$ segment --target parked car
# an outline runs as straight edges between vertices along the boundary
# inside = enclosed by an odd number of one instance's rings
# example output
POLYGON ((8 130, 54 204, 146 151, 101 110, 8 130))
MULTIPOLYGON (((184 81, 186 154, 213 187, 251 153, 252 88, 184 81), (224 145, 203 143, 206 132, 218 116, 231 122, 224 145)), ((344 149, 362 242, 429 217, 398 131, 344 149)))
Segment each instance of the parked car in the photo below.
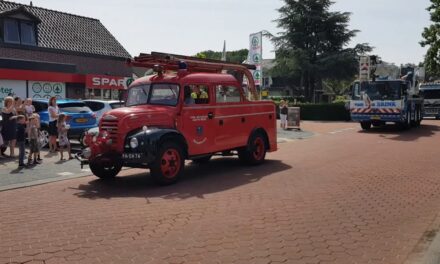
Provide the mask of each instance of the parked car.
POLYGON ((122 101, 106 101, 102 100, 86 99, 88 100, 84 100, 84 103, 96 114, 98 122, 100 122, 99 121, 103 115, 105 113, 113 109, 124 107, 125 103, 122 101))
MULTIPOLYGON (((84 136, 84 132, 92 128, 97 127, 97 120, 96 115, 84 102, 80 100, 70 99, 58 99, 57 103, 61 113, 67 114, 67 122, 70 126, 69 130, 68 135, 70 139, 77 139, 81 141, 82 137, 84 136)), ((49 136, 48 130, 49 122, 48 103, 48 99, 34 99, 33 104, 35 108, 36 113, 40 114, 41 123, 41 127, 42 133, 47 140, 46 143, 47 144, 49 136)))

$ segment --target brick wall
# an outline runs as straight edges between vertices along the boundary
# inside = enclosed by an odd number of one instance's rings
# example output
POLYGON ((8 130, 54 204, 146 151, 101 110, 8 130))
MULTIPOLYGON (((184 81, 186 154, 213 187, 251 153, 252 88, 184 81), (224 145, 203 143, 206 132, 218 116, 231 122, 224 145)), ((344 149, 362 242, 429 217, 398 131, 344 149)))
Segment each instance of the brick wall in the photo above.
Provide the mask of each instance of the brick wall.
POLYGON ((125 63, 125 61, 115 60, 113 59, 89 57, 85 55, 74 55, 64 54, 47 51, 41 51, 4 47, 0 47, 0 57, 27 60, 32 60, 56 63, 62 63, 75 64, 77 67, 77 73, 82 74, 104 74, 118 76, 131 76, 132 71, 125 63))

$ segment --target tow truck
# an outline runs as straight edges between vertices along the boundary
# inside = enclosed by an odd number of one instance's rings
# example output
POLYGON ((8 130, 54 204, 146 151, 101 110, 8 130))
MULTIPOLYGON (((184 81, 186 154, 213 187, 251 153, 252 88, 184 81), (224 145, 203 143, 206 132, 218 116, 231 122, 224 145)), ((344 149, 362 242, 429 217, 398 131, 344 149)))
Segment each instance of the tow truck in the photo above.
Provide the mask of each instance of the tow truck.
POLYGON ((421 94, 424 98, 424 117, 433 117, 438 120, 439 118, 440 120, 440 82, 432 82, 430 83, 421 83, 419 89, 421 94))
POLYGON ((236 155, 244 162, 251 165, 263 164, 267 152, 277 151, 276 124, 276 107, 272 101, 259 101, 252 75, 250 71, 256 67, 252 65, 229 63, 222 61, 211 60, 154 52, 150 54, 141 54, 128 62, 131 66, 154 69, 155 74, 137 79, 129 86, 125 107, 116 109, 104 114, 99 123, 99 132, 86 135, 85 142, 87 146, 77 158, 81 161, 81 166, 88 164, 93 174, 102 179, 110 179, 118 175, 122 167, 149 168, 151 176, 158 184, 165 185, 174 183, 182 176, 186 160, 191 160, 196 163, 206 163, 215 155, 229 156, 236 155), (242 83, 245 76, 250 94, 246 94, 242 83))
POLYGON ((420 126, 423 116, 423 97, 419 96, 419 91, 417 85, 417 69, 408 72, 402 79, 392 80, 376 80, 374 73, 375 69, 371 69, 372 64, 369 59, 361 58, 360 75, 364 79, 354 82, 352 89, 352 97, 350 101, 350 107, 351 119, 360 123, 362 130, 368 130, 373 126, 382 126, 389 122, 395 123, 403 129, 420 126), (370 73, 374 75, 370 80, 370 73))

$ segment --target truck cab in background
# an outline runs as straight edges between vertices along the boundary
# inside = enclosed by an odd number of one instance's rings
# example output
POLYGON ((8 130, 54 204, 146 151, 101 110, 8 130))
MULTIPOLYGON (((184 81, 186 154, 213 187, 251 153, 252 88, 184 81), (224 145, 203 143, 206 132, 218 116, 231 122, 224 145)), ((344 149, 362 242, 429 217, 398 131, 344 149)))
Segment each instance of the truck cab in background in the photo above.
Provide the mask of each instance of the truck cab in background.
POLYGON ((438 82, 434 82, 432 83, 424 83, 420 84, 419 88, 421 96, 425 97, 424 98, 424 117, 433 117, 437 119, 440 119, 440 83, 438 82))
POLYGON ((405 129, 419 126, 423 118, 424 109, 423 98, 419 93, 418 82, 421 76, 422 69, 416 68, 401 68, 400 72, 403 76, 399 79, 392 77, 388 77, 379 79, 375 73, 380 66, 376 56, 365 56, 360 58, 360 80, 355 82, 352 87, 350 105, 351 119, 360 123, 362 129, 367 130, 374 126, 382 126, 389 122, 394 123, 405 129))

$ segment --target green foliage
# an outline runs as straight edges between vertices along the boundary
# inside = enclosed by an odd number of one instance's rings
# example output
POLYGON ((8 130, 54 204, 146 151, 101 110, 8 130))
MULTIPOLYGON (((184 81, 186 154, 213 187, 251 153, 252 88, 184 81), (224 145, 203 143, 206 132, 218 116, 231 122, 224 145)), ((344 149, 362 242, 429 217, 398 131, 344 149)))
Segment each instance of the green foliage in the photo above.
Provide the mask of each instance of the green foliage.
POLYGON ((323 84, 324 91, 325 91, 329 94, 333 94, 337 96, 342 96, 348 94, 351 85, 354 81, 354 77, 353 79, 344 80, 330 79, 323 80, 323 84))
POLYGON ((306 104, 298 105, 301 109, 300 114, 301 112, 301 120, 327 121, 347 121, 351 119, 349 111, 345 107, 345 103, 334 103, 332 104, 306 104))
MULTIPOLYGON (((247 59, 248 53, 248 49, 240 49, 242 50, 231 51, 227 51, 226 54, 226 59, 228 62, 241 63, 247 59)), ((196 54, 195 56, 199 58, 208 59, 221 60, 222 56, 222 52, 220 52, 210 50, 206 50, 208 51, 203 51, 196 54)))
MULTIPOLYGON (((348 121, 352 119, 349 112, 346 108, 346 102, 347 101, 343 100, 329 104, 317 104, 305 103, 293 105, 293 100, 289 102, 289 107, 300 107, 301 120, 324 121, 348 121)), ((274 100, 277 106, 279 106, 279 100, 274 100)), ((277 111, 279 114, 279 107, 277 107, 277 111)))
POLYGON ((430 12, 432 24, 429 27, 425 28, 422 34, 424 40, 419 43, 423 46, 421 47, 430 46, 425 57, 425 66, 428 73, 433 76, 440 76, 440 0, 431 0, 432 5, 426 9, 430 12))
POLYGON ((321 79, 333 79, 337 80, 346 79, 351 79, 358 71, 358 56, 371 51, 373 49, 367 44, 360 44, 353 48, 345 48, 358 31, 348 29, 348 25, 350 18, 350 13, 344 12, 332 12, 329 10, 333 2, 329 0, 284 0, 285 5, 278 10, 280 14, 280 18, 276 20, 279 28, 283 30, 278 37, 272 37, 276 47, 276 66, 271 73, 275 76, 287 76, 300 79, 299 87, 304 87, 305 97, 310 100, 314 93, 315 86, 321 86, 321 79))

